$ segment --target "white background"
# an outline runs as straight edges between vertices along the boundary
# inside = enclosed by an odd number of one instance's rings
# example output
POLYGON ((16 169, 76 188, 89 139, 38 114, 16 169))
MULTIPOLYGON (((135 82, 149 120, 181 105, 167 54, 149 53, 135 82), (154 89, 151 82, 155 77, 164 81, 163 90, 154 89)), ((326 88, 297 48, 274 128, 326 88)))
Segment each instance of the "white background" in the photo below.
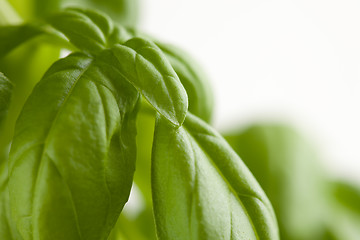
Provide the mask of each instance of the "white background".
POLYGON ((150 34, 164 41, 178 45, 193 55, 203 67, 210 77, 216 97, 216 105, 214 123, 219 130, 226 130, 233 126, 244 126, 259 120, 276 120, 288 123, 299 129, 317 148, 328 171, 336 177, 354 179, 360 183, 360 44, 360 0, 286 0, 212 0, 142 0, 142 8, 140 28, 150 34))

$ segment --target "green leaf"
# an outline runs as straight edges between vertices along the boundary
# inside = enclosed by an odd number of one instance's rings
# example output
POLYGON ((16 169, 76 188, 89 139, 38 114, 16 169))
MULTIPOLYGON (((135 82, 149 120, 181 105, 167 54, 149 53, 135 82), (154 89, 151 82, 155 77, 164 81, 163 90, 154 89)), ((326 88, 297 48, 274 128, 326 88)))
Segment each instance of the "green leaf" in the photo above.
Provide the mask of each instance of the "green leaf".
POLYGON ((189 113, 182 127, 175 129, 162 119, 158 117, 155 129, 152 164, 152 183, 154 210, 159 239, 205 239, 209 240, 236 239, 279 239, 276 219, 271 204, 255 179, 241 160, 221 136, 204 122, 189 113))
POLYGON ((189 111, 193 114, 199 117, 205 121, 210 122, 212 116, 214 104, 213 95, 211 87, 207 77, 204 73, 199 65, 186 53, 180 49, 174 46, 166 44, 162 44, 157 42, 156 43, 164 53, 166 57, 169 61, 174 69, 180 80, 186 90, 188 96, 189 102, 189 111))
POLYGON ((95 9, 102 11, 109 16, 118 23, 133 27, 136 25, 138 20, 139 4, 138 0, 50 0, 52 1, 44 0, 8 0, 9 2, 21 16, 26 21, 41 17, 46 17, 66 7, 84 7, 88 8, 95 9))
POLYGON ((65 34, 69 41, 82 50, 95 55, 105 49, 110 48, 118 61, 109 63, 119 70, 124 77, 135 87, 156 110, 175 125, 180 126, 184 120, 187 110, 187 94, 178 77, 163 53, 153 42, 138 38, 131 38, 131 33, 124 29, 120 28, 114 26, 110 19, 103 15, 93 11, 77 9, 67 9, 67 10, 49 19, 49 21, 55 28, 65 34), (122 45, 117 43, 123 43, 122 45))
POLYGON ((326 225, 329 236, 324 240, 340 240, 344 239, 349 240, 357 240, 360 235, 360 187, 352 183, 345 182, 341 181, 330 181, 327 186, 329 190, 327 198, 328 202, 326 214, 324 217, 324 221, 326 225))
POLYGON ((15 48, 27 41, 43 33, 43 32, 39 27, 29 24, 25 24, 23 25, 5 26, 1 26, 0 29, 0 58, 4 57, 5 55, 15 48))
MULTIPOLYGON (((13 240, 18 239, 17 231, 14 225, 11 220, 10 214, 9 195, 8 184, 8 180, 7 153, 6 149, 2 149, 0 146, 0 239, 13 240)), ((10 104, 13 86, 11 82, 0 72, 0 132, 2 131, 1 127, 2 123, 6 117, 8 108, 10 104)))
POLYGON ((11 104, 9 108, 8 115, 0 135, 0 149, 9 145, 12 140, 16 120, 27 98, 31 92, 34 86, 41 78, 52 63, 58 60, 60 49, 49 44, 45 44, 38 38, 26 42, 4 57, 0 59, 0 71, 10 78, 15 87, 13 93, 11 104))
POLYGON ((10 105, 10 103, 13 87, 12 83, 0 72, 0 129, 1 129, 2 124, 5 119, 7 115, 8 109, 10 105))
POLYGON ((17 240, 21 239, 13 221, 12 221, 10 209, 9 193, 8 184, 8 173, 7 160, 5 156, 2 156, 2 153, 0 153, 0 209, 0 239, 13 240, 17 240))
POLYGON ((176 126, 180 126, 184 122, 188 107, 188 101, 186 92, 174 70, 160 49, 152 42, 139 38, 132 38, 123 45, 117 44, 111 49, 114 55, 119 60, 114 65, 124 76, 145 98, 158 112, 176 126))
POLYGON ((121 210, 128 198, 135 168, 136 149, 135 142, 136 131, 135 120, 139 95, 135 89, 107 64, 102 61, 111 59, 111 55, 105 52, 94 59, 82 53, 73 54, 56 62, 47 72, 28 98, 16 124, 15 134, 10 153, 9 173, 10 177, 9 187, 13 215, 20 233, 25 240, 38 239, 87 239, 102 240, 107 238, 118 217, 121 210))
POLYGON ((109 17, 95 11, 76 8, 69 8, 48 18, 48 22, 56 29, 65 35, 73 45, 82 50, 92 54, 96 54, 102 50, 110 47, 116 43, 122 43, 128 40, 131 36, 126 29, 119 26, 115 26, 109 17))
POLYGON ((295 130, 288 126, 280 124, 257 124, 249 127, 241 131, 237 131, 225 135, 225 138, 249 168, 264 190, 272 204, 278 218, 281 238, 285 240, 290 239, 316 240, 320 238, 321 231, 323 227, 323 217, 326 213, 325 205, 325 200, 323 194, 324 189, 323 182, 324 174, 322 170, 316 153, 310 144, 300 135, 295 130))
MULTIPOLYGON (((98 10, 103 12, 110 17, 116 22, 126 26, 130 26, 132 27, 136 25, 138 20, 139 4, 139 0, 63 0, 63 6, 81 7, 85 7, 98 10)), ((43 0, 36 0, 42 2, 47 2, 49 1, 43 0)))

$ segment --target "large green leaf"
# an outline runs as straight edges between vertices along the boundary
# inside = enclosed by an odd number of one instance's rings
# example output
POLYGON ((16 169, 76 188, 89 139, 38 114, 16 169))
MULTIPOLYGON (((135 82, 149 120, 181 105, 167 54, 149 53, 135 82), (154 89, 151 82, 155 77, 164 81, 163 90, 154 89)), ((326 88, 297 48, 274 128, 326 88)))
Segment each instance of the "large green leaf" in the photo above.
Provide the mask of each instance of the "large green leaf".
POLYGON ((94 59, 82 53, 74 54, 58 61, 51 67, 29 97, 16 124, 15 135, 10 152, 9 175, 10 198, 12 203, 12 212, 19 230, 25 240, 36 239, 92 239, 97 240, 106 239, 129 195, 135 166, 136 149, 135 142, 135 117, 139 96, 136 90, 104 61, 111 61, 109 54, 105 52, 94 59))
POLYGON ((161 118, 157 119, 155 130, 153 151, 152 180, 154 211, 159 239, 205 239, 209 240, 236 239, 268 239, 274 240, 279 239, 276 219, 271 204, 255 179, 241 160, 221 136, 204 122, 189 113, 182 127, 175 129, 161 118))
POLYGON ((325 213, 325 200, 323 194, 324 189, 323 182, 324 174, 321 168, 316 154, 313 148, 306 140, 290 127, 279 124, 259 124, 247 128, 242 131, 238 131, 225 135, 225 138, 244 161, 261 185, 274 207, 275 212, 279 222, 281 239, 288 240, 319 240, 322 233, 323 225, 323 217, 325 213))
POLYGON ((174 46, 167 44, 162 44, 157 42, 156 43, 165 54, 166 57, 170 62, 187 92, 189 104, 189 111, 193 114, 199 117, 205 121, 210 123, 213 112, 214 101, 211 87, 207 77, 204 73, 199 65, 186 53, 182 50, 174 46))

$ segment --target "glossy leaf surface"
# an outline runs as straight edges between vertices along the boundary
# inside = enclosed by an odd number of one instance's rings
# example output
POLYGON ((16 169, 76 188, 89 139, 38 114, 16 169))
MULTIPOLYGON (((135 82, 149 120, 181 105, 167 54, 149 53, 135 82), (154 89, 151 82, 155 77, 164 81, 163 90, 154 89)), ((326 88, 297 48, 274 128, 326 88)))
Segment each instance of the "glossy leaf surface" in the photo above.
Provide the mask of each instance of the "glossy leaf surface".
POLYGON ((120 70, 128 81, 135 86, 135 87, 158 112, 172 123, 178 126, 182 124, 185 118, 188 107, 188 101, 187 94, 178 77, 169 62, 159 48, 152 42, 139 38, 132 38, 123 45, 117 44, 111 49, 114 55, 118 60, 115 67, 120 70))
POLYGON ((115 25, 110 18, 96 11, 77 8, 69 8, 48 18, 48 22, 56 29, 65 35, 72 44, 81 50, 91 53, 97 53, 104 49, 111 47, 114 43, 122 43, 131 38, 131 35, 123 28, 115 25))
POLYGON ((110 60, 106 53, 94 59, 84 54, 77 53, 60 60, 51 67, 31 94, 22 111, 16 125, 15 134, 10 154, 10 180, 9 184, 12 209, 18 229, 25 240, 36 239, 106 239, 129 195, 135 166, 136 149, 135 144, 135 115, 139 96, 135 89, 116 72, 111 70, 104 61, 110 60))
POLYGON ((152 165, 152 182, 154 209, 158 235, 159 239, 212 239, 216 240, 229 239, 279 239, 276 219, 270 203, 253 176, 241 160, 221 136, 204 122, 189 113, 183 126, 177 129, 173 128, 162 119, 158 117, 155 129, 152 165))

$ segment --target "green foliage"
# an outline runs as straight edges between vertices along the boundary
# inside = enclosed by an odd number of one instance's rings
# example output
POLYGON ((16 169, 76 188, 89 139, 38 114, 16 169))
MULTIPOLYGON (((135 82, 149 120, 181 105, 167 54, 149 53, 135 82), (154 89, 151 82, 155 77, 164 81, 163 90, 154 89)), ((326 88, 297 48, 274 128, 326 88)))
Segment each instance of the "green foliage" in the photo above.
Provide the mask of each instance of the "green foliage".
POLYGON ((346 184, 324 181, 312 151, 298 136, 288 129, 276 126, 254 127, 243 133, 226 137, 237 152, 210 125, 214 103, 207 77, 193 59, 177 47, 163 43, 133 28, 136 24, 137 0, 57 0, 53 1, 35 0, 0 0, 0 68, 13 82, 0 73, 0 239, 13 240, 70 240, 91 239, 95 240, 144 239, 272 239, 317 239, 341 239, 342 235, 352 240, 358 234, 359 212, 359 190, 346 184), (133 182, 144 200, 142 207, 132 216, 122 210, 128 200, 133 182), (339 227, 332 218, 346 219, 347 228, 339 227), (60 50, 70 51, 69 55, 60 59, 60 50), (280 232, 276 218, 280 221, 280 232))
POLYGON ((28 99, 17 122, 10 155, 10 194, 13 205, 13 213, 17 222, 17 226, 24 239, 70 238, 105 239, 110 231, 129 195, 135 165, 135 122, 136 104, 139 97, 135 89, 116 72, 108 70, 108 65, 82 54, 74 54, 55 63, 45 75, 28 99), (59 219, 64 218, 68 221, 59 223, 59 219))
MULTIPOLYGON (((7 148, 0 148, 0 239, 14 239, 18 238, 18 234, 15 226, 11 220, 9 200, 8 179, 7 153, 7 148)), ((10 104, 13 86, 11 82, 0 72, 0 132, 2 125, 3 121, 6 119, 8 110, 10 104)))
POLYGON ((359 227, 360 190, 346 184, 329 182, 319 163, 319 159, 311 145, 295 131, 290 127, 272 124, 262 124, 249 127, 241 131, 235 131, 224 135, 226 139, 243 160, 263 188, 273 205, 279 224, 281 239, 288 240, 323 240, 338 239, 355 240, 360 236, 359 227))
POLYGON ((275 216, 270 203, 253 176, 237 155, 220 135, 204 122, 188 113, 184 126, 177 129, 173 128, 160 118, 157 119, 154 138, 152 172, 153 195, 154 209, 158 235, 160 239, 279 239, 275 216))
POLYGON ((25 25, 15 26, 6 26, 0 27, 1 31, 0 32, 0 57, 3 57, 12 50, 17 47, 21 44, 36 36, 37 36, 42 33, 41 29, 38 28, 29 24, 23 24, 25 25))

